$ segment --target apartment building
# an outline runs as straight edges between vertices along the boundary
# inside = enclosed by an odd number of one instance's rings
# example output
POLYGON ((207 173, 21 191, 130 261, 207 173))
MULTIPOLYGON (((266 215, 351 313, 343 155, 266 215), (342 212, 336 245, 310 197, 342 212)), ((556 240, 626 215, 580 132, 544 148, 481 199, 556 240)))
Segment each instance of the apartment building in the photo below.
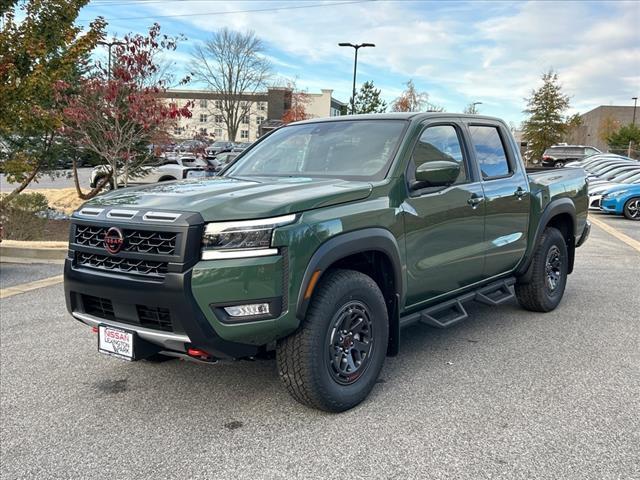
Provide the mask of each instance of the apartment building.
MULTIPOLYGON (((174 103, 180 106, 189 102, 193 102, 191 118, 180 118, 173 132, 174 136, 179 139, 188 139, 196 137, 204 137, 212 140, 229 140, 227 131, 222 114, 222 95, 213 92, 202 90, 168 90, 161 95, 168 102, 174 103)), ((292 90, 285 88, 270 88, 265 92, 239 95, 239 101, 244 102, 248 108, 248 114, 243 116, 235 141, 242 142, 254 142, 261 134, 260 124, 269 121, 280 121, 285 113, 291 106, 292 90)), ((317 118, 340 115, 340 107, 345 104, 331 97, 333 90, 323 89, 320 94, 309 94, 310 101, 306 108, 310 118, 317 118)))

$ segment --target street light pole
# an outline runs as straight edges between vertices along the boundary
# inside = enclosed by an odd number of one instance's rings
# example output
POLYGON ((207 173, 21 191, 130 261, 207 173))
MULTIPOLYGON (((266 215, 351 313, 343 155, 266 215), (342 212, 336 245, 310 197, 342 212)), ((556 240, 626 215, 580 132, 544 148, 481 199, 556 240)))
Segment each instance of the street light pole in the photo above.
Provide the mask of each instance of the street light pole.
POLYGON ((474 114, 477 114, 478 113, 476 109, 476 105, 480 105, 484 103, 482 102, 474 102, 472 103, 474 114))
POLYGON ((636 111, 638 97, 636 96, 637 97, 633 97, 630 99, 634 100, 634 104, 633 117, 632 123, 635 127, 636 111))
POLYGON ((123 45, 126 43, 119 41, 114 40, 110 42, 100 41, 96 42, 100 45, 109 47, 108 48, 108 80, 112 79, 111 78, 111 50, 114 45, 123 45))
POLYGON ((358 55, 358 49, 366 47, 375 47, 375 44, 370 43, 354 44, 343 42, 337 44, 341 47, 349 47, 354 48, 355 53, 354 58, 354 62, 353 85, 352 89, 351 110, 351 114, 355 114, 355 106, 356 84, 357 61, 358 55))

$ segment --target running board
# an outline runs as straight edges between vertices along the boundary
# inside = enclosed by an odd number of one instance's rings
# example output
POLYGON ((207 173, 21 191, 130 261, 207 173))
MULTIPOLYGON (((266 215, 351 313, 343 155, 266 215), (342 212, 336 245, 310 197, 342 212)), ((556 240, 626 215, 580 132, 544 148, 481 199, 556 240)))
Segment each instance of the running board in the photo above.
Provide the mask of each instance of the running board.
POLYGON ((447 328, 469 317, 463 303, 474 301, 492 306, 498 306, 511 299, 515 296, 514 290, 515 278, 511 277, 490 284, 452 299, 427 308, 422 311, 400 318, 400 326, 404 327, 418 322, 439 328, 447 328))

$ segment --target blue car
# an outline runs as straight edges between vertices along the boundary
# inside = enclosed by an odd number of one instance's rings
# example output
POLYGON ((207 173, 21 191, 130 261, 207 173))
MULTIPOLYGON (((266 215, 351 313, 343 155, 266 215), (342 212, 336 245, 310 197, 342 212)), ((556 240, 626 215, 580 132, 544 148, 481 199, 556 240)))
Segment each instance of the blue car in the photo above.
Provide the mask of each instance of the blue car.
POLYGON ((601 208, 603 212, 612 213, 622 215, 631 220, 640 220, 640 185, 634 184, 621 184, 606 191, 603 195, 601 201, 601 208))

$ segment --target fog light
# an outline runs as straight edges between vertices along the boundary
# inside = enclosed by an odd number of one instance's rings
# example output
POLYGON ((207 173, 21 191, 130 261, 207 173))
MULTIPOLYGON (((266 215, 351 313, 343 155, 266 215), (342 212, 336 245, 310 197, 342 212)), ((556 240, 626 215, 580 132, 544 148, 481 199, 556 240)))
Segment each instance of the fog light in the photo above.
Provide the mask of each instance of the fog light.
POLYGON ((229 316, 234 317, 241 317, 261 315, 266 315, 270 314, 269 303, 260 303, 258 304, 250 304, 224 307, 224 309, 229 316))

